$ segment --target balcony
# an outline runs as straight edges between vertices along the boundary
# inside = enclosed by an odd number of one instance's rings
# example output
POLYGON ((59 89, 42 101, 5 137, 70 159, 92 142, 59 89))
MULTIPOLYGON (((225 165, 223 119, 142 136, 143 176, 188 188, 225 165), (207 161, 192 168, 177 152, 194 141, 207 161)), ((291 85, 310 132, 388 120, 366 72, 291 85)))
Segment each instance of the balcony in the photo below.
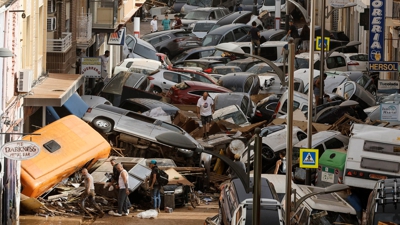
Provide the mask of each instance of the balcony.
POLYGON ((77 21, 77 47, 83 48, 87 48, 89 47, 93 44, 92 37, 92 17, 91 13, 87 13, 89 14, 82 14, 78 16, 77 21))
POLYGON ((92 24, 93 30, 97 30, 99 32, 108 32, 115 29, 117 19, 118 11, 118 0, 90 0, 89 6, 91 15, 92 15, 92 19, 93 23, 92 24))
POLYGON ((63 32, 60 39, 47 39, 47 52, 52 53, 66 53, 72 46, 72 34, 68 32, 63 32))

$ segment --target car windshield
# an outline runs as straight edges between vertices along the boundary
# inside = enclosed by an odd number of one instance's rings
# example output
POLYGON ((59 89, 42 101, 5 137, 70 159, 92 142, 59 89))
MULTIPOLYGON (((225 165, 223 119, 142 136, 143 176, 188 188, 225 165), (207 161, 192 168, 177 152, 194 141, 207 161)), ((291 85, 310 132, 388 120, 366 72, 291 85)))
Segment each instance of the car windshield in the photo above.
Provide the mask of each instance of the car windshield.
MULTIPOLYGON (((265 6, 275 6, 275 0, 265 0, 264 3, 265 6)), ((281 5, 285 4, 285 0, 281 0, 281 5)))
POLYGON ((238 67, 233 67, 229 68, 215 68, 213 72, 213 73, 225 75, 229 73, 237 72, 241 72, 241 69, 238 67))
POLYGON ((184 52, 182 52, 182 53, 178 55, 171 60, 171 61, 174 65, 177 61, 178 62, 182 61, 186 59, 188 55, 188 53, 184 52))
POLYGON ((202 46, 214 46, 218 44, 221 38, 221 35, 217 34, 209 34, 205 36, 202 43, 202 46))
POLYGON ((214 25, 214 23, 196 23, 196 24, 193 29, 194 32, 206 32, 210 30, 214 25))
POLYGON ((112 78, 112 80, 106 85, 102 91, 102 92, 112 94, 122 95, 123 86, 135 87, 138 82, 143 76, 143 75, 126 72, 120 72, 112 78))
POLYGON ((238 125, 246 123, 247 121, 244 114, 241 111, 237 110, 237 111, 226 114, 221 116, 216 119, 220 120, 224 120, 228 121, 233 122, 238 125))
POLYGON ((183 19, 194 20, 207 20, 210 13, 207 11, 192 11, 188 13, 183 19))
POLYGON ((209 31, 211 31, 221 26, 222 25, 216 24, 215 23, 209 31))
POLYGON ((158 58, 155 51, 140 44, 136 44, 133 51, 134 53, 139 55, 143 57, 148 59, 152 59, 158 61, 158 58))
POLYGON ((248 69, 246 72, 248 72, 256 74, 264 73, 273 71, 274 70, 265 63, 260 63, 262 64, 257 64, 248 69))
POLYGON ((309 59, 301 58, 295 58, 295 67, 298 69, 304 68, 308 69, 309 67, 309 59))
POLYGON ((188 5, 199 6, 207 7, 211 7, 212 1, 213 0, 188 0, 187 3, 188 5))

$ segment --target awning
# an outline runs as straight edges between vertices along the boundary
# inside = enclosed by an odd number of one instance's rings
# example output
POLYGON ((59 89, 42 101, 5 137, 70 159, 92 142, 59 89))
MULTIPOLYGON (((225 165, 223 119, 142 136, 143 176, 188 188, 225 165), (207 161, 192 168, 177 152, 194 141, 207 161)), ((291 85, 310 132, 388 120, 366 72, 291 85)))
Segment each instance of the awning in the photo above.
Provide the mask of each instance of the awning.
POLYGON ((33 87, 31 91, 32 95, 28 95, 24 97, 24 106, 56 106, 61 107, 77 90, 84 82, 84 76, 76 74, 63 74, 49 73, 48 77, 41 81, 37 86, 33 87))

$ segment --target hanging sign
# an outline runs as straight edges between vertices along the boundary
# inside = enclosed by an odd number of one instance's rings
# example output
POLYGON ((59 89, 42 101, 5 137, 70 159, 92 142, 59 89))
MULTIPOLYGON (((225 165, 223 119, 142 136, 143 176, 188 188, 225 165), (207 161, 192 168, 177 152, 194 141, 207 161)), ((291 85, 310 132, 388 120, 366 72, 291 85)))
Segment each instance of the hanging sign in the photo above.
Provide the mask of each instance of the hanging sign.
POLYGON ((7 158, 15 160, 26 160, 32 158, 36 156, 40 153, 40 147, 35 143, 30 141, 20 140, 16 140, 18 141, 9 142, 4 144, 1 149, 1 153, 7 158))
POLYGON ((370 15, 369 20, 370 18, 369 41, 369 61, 380 62, 384 61, 384 49, 385 27, 385 0, 370 0, 370 15))

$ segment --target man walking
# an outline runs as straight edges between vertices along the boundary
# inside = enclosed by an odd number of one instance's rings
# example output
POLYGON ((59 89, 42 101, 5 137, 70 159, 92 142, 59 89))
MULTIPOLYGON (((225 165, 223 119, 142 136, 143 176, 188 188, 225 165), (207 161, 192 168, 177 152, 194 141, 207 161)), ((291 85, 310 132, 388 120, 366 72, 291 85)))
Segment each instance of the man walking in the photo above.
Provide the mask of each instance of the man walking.
POLYGON ((104 80, 108 75, 107 68, 109 60, 110 51, 108 50, 106 50, 104 55, 102 55, 100 56, 102 65, 102 73, 101 75, 104 80))
POLYGON ((151 32, 154 33, 152 32, 156 32, 158 31, 158 27, 157 22, 158 22, 157 20, 157 16, 155 15, 154 14, 153 19, 150 23, 151 27, 151 32))
POLYGON ((81 171, 82 175, 84 179, 85 189, 81 197, 81 206, 86 213, 87 211, 85 207, 85 202, 88 198, 89 200, 89 202, 97 209, 100 214, 99 216, 101 219, 104 215, 105 214, 98 205, 95 201, 95 197, 94 186, 93 177, 89 174, 87 169, 85 168, 84 167, 81 171))
POLYGON ((292 37, 294 40, 295 48, 297 51, 297 47, 298 45, 300 40, 301 40, 297 29, 296 26, 295 26, 293 21, 290 21, 289 24, 290 25, 289 28, 287 35, 287 39, 288 37, 292 37))
POLYGON ((201 120, 203 128, 203 139, 206 140, 208 139, 209 126, 209 122, 210 124, 212 117, 213 112, 214 114, 214 103, 212 99, 208 96, 208 92, 204 92, 202 97, 198 99, 197 106, 197 115, 201 120))
POLYGON ((161 25, 162 23, 163 29, 164 30, 170 30, 170 20, 168 18, 168 14, 165 14, 165 19, 163 19, 161 25))
POLYGON ((128 184, 128 174, 126 170, 125 170, 120 162, 116 166, 120 174, 118 180, 119 191, 118 194, 118 212, 113 214, 115 215, 113 216, 128 216, 129 214, 129 209, 127 209, 131 206, 128 204, 128 197, 129 193, 128 184))
POLYGON ((160 186, 157 181, 157 177, 159 176, 159 170, 157 166, 157 161, 155 160, 151 160, 149 166, 152 171, 150 175, 149 186, 149 188, 152 192, 154 209, 160 212, 161 199, 160 196, 160 186))
POLYGON ((257 24, 254 20, 252 23, 252 27, 248 33, 251 37, 251 41, 253 50, 253 55, 255 55, 256 54, 255 51, 256 46, 257 46, 257 55, 260 55, 260 31, 257 27, 256 28, 257 24))

